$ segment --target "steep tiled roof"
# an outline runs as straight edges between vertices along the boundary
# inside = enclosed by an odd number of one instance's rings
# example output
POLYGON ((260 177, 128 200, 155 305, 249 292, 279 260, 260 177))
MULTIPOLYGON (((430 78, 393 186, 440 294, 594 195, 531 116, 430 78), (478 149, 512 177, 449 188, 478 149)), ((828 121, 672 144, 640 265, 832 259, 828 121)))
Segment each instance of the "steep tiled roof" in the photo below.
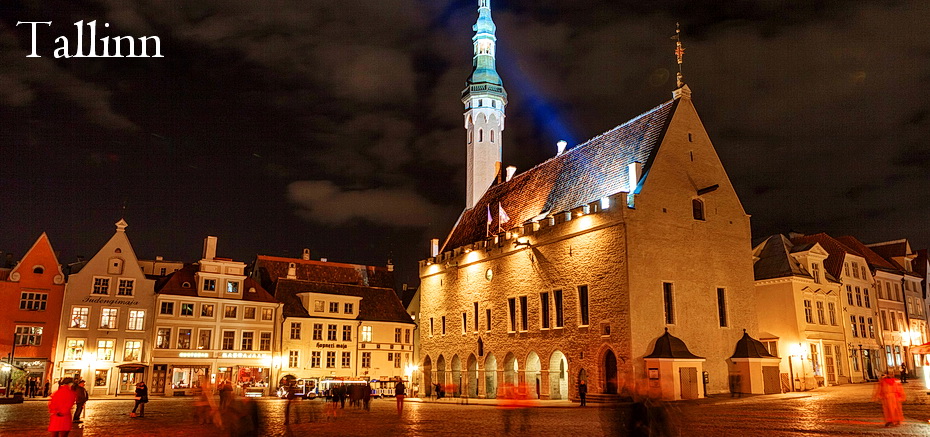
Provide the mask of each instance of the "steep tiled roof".
POLYGON ((670 334, 666 328, 665 333, 657 339, 654 345, 652 353, 643 358, 668 358, 691 359, 697 359, 702 358, 691 353, 684 341, 670 334))
POLYGON ((745 331, 742 337, 737 343, 734 352, 731 358, 777 358, 768 352, 768 351, 762 343, 748 335, 745 331))
POLYGON ((810 274, 805 270, 795 258, 790 255, 792 251, 793 243, 783 235, 779 234, 768 237, 761 245, 761 250, 757 247, 755 255, 759 258, 754 264, 754 274, 756 280, 771 279, 792 276, 796 276, 812 278, 810 274))
POLYGON ((677 104, 677 99, 667 102, 615 128, 515 176, 509 181, 492 185, 475 206, 463 212, 443 246, 442 251, 453 249, 486 238, 489 209, 493 217, 492 232, 497 230, 499 217, 498 208, 502 207, 510 220, 501 227, 505 230, 527 222, 545 214, 566 211, 628 189, 628 165, 633 162, 643 163, 643 174, 647 175, 652 160, 677 104))
POLYGON ((372 321, 382 321, 408 323, 414 323, 392 288, 370 287, 346 284, 338 284, 288 279, 278 279, 277 284, 276 295, 284 305, 283 313, 285 317, 311 317, 300 301, 299 294, 309 292, 362 297, 360 304, 357 320, 372 321))
POLYGON ((881 256, 887 261, 901 271, 907 271, 907 269, 896 260, 893 258, 898 257, 903 257, 911 255, 909 245, 906 239, 898 240, 865 245, 869 248, 881 256))
POLYGON ((861 256, 863 256, 873 269, 880 269, 897 272, 899 269, 894 265, 890 263, 881 256, 854 237, 850 236, 841 236, 836 239, 861 256))
POLYGON ((253 268, 253 277, 257 278, 266 289, 276 294, 275 283, 278 279, 287 277, 289 264, 294 262, 296 269, 296 279, 300 280, 342 284, 351 284, 363 286, 394 288, 394 274, 385 267, 367 266, 361 265, 298 259, 263 255, 258 255, 253 268))
MULTIPOLYGON (((198 264, 186 264, 183 268, 156 282, 156 293, 170 295, 197 297, 197 284, 195 281, 195 274, 198 270, 198 264)), ((243 282, 242 295, 242 300, 257 302, 279 302, 268 292, 256 281, 251 278, 246 277, 243 282), (251 292, 252 288, 256 291, 251 292)))
POLYGON ((824 263, 825 270, 831 275, 836 278, 841 278, 846 253, 850 253, 854 255, 858 255, 856 252, 839 241, 825 233, 817 233, 819 234, 806 235, 795 237, 791 241, 797 244, 810 243, 818 243, 830 254, 824 263))

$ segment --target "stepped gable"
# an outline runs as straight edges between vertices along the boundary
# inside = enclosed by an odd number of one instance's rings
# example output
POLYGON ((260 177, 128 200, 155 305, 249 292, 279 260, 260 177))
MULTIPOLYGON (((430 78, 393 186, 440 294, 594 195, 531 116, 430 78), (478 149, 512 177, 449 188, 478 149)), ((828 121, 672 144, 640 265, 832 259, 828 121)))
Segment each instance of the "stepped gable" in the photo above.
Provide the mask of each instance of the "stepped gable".
POLYGON ((362 286, 394 288, 394 274, 385 267, 310 260, 262 255, 258 255, 254 267, 254 271, 262 285, 276 294, 275 283, 280 279, 287 278, 289 263, 295 263, 296 279, 300 280, 340 284, 352 284, 362 286))
POLYGON ((550 214, 569 210, 628 189, 628 165, 633 162, 643 163, 643 179, 646 175, 678 102, 675 98, 617 127, 515 176, 509 181, 493 184, 473 208, 463 211, 441 250, 450 250, 486 238, 488 209, 494 219, 491 225, 492 233, 498 229, 498 203, 511 219, 502 225, 505 230, 550 214))
POLYGON ((794 252, 794 244, 782 234, 779 234, 768 237, 762 244, 762 250, 755 254, 759 259, 753 264, 755 280, 760 280, 794 276, 813 278, 790 253, 794 252))
MULTIPOLYGON (((195 274, 198 270, 198 264, 185 264, 185 266, 171 274, 166 278, 158 282, 155 289, 158 294, 198 297, 197 286, 195 279, 195 274)), ((261 286, 258 282, 251 278, 245 277, 243 281, 242 296, 241 300, 257 302, 278 302, 274 297, 261 286), (250 292, 253 288, 256 292, 250 292)), ((209 297, 218 298, 217 296, 198 296, 201 297, 209 297)), ((238 300, 236 299, 222 297, 223 299, 238 300)))
POLYGON ((277 283, 276 295, 284 305, 283 313, 284 317, 301 317, 308 318, 312 317, 302 303, 299 294, 309 292, 361 297, 360 308, 356 320, 410 323, 414 323, 392 288, 369 287, 347 284, 339 284, 289 279, 280 279, 277 283))

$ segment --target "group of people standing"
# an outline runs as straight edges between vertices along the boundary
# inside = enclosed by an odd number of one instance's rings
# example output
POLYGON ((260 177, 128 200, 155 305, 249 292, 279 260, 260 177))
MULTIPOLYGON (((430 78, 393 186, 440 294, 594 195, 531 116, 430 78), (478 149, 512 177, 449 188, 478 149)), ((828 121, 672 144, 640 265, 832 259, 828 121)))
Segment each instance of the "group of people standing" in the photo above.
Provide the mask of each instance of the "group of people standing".
POLYGON ((25 396, 30 398, 41 397, 48 397, 50 389, 50 381, 46 379, 43 387, 41 384, 41 378, 37 377, 29 377, 26 382, 26 389, 25 396))

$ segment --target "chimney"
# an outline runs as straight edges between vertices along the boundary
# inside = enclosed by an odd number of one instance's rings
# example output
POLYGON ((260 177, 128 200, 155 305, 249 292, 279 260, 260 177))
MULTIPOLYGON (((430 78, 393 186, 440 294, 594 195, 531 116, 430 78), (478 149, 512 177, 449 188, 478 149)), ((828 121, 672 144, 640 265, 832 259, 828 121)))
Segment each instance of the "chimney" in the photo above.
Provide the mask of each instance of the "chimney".
POLYGON ((212 260, 216 257, 217 237, 213 236, 209 236, 205 238, 204 243, 203 259, 208 260, 212 260))
POLYGON ((296 279, 296 263, 291 262, 288 266, 287 279, 296 279))
POLYGON ((435 238, 430 240, 431 247, 430 254, 431 257, 436 257, 439 253, 439 239, 435 238))
POLYGON ((155 259, 155 261, 163 261, 163 257, 161 256, 156 256, 155 259))
POLYGON ((393 272, 394 270, 394 266, 391 260, 389 259, 387 263, 387 271, 389 272, 393 272))
POLYGON ((326 262, 329 260, 326 258, 320 258, 320 261, 325 263, 326 262))
POLYGON ((563 154, 567 146, 567 142, 565 140, 561 140, 557 142, 557 154, 556 156, 563 154))
POLYGON ((510 181, 514 175, 517 169, 515 166, 509 166, 507 167, 506 168, 506 181, 510 181))
POLYGON ((635 192, 637 186, 640 179, 642 175, 642 163, 634 161, 628 165, 628 169, 629 187, 628 192, 631 193, 635 192))
POLYGON ((304 248, 302 254, 302 260, 310 260, 310 249, 308 248, 304 248))

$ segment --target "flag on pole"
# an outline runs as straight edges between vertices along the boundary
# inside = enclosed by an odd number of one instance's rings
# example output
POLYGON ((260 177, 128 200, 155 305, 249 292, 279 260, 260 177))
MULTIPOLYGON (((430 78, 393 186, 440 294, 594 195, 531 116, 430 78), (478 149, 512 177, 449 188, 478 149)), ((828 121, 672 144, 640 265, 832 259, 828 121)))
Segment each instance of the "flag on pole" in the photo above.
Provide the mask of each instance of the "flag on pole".
POLYGON ((501 203, 499 201, 499 232, 503 232, 502 226, 504 223, 509 222, 510 219, 502 207, 501 203))
POLYGON ((490 206, 488 203, 487 208, 487 220, 486 237, 490 237, 490 229, 493 218, 490 211, 490 206))

